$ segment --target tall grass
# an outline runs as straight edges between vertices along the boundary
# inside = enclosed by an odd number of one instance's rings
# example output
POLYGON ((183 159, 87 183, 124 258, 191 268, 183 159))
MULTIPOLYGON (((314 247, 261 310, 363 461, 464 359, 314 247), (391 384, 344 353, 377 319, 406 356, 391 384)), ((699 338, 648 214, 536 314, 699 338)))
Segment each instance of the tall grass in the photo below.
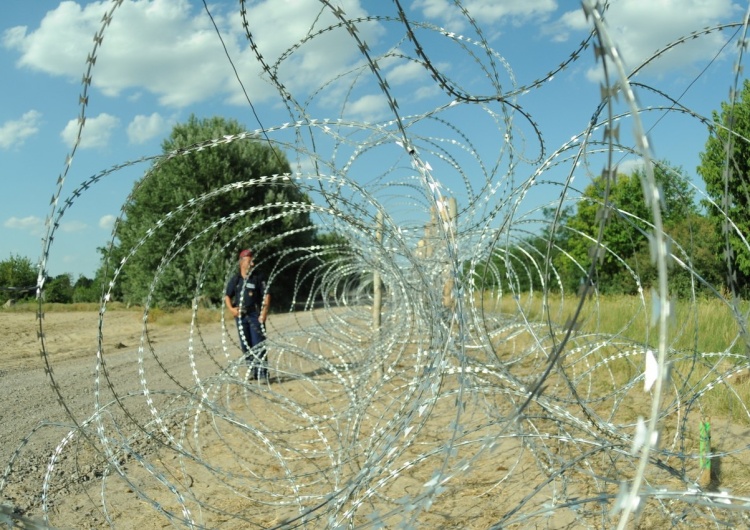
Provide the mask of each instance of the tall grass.
MULTIPOLYGON (((747 349, 740 322, 747 316, 749 306, 747 302, 741 302, 738 313, 722 298, 705 299, 674 301, 668 339, 669 348, 680 351, 745 353, 747 349)), ((598 334, 630 341, 653 348, 657 348, 659 339, 655 316, 659 313, 652 308, 651 296, 600 295, 591 297, 584 301, 575 324, 576 334, 598 334)), ((573 296, 563 298, 558 294, 548 294, 544 297, 541 293, 536 295, 507 296, 491 299, 487 297, 477 301, 484 311, 519 318, 523 317, 534 322, 548 322, 558 330, 571 323, 580 303, 580 298, 573 296)))
MULTIPOLYGON (((85 303, 43 303, 43 312, 80 312, 99 311, 101 304, 94 302, 89 302, 85 303)), ((7 308, 0 309, 0 313, 24 313, 37 312, 39 309, 38 301, 30 301, 19 302, 7 308)), ((119 302, 111 302, 107 304, 107 311, 137 311, 143 309, 136 307, 130 307, 123 303, 119 302)))
MULTIPOLYGON (((703 413, 716 418, 722 418, 743 425, 750 425, 750 364, 746 338, 743 334, 743 322, 748 311, 748 302, 742 302, 736 309, 721 298, 692 300, 678 300, 674 302, 667 342, 672 381, 679 390, 683 400, 697 400, 693 405, 703 413)), ((572 344, 588 340, 593 342, 612 341, 612 347, 597 347, 596 358, 606 366, 606 377, 594 377, 593 384, 601 390, 610 391, 629 382, 644 372, 644 359, 642 354, 622 356, 622 343, 632 342, 634 347, 657 349, 659 338, 651 297, 619 296, 593 296, 585 301, 575 324, 572 344)), ((558 334, 568 326, 581 300, 576 297, 563 298, 556 294, 544 296, 540 295, 486 299, 478 301, 484 311, 502 315, 506 318, 526 319, 532 322, 547 322, 558 334)))
MULTIPOLYGON (((192 308, 169 308, 151 307, 148 312, 147 323, 168 326, 189 324, 193 318, 192 308)), ((97 312, 101 309, 99 303, 72 303, 68 304, 56 303, 45 303, 41 309, 46 313, 81 312, 97 312)), ((195 318, 199 324, 220 323, 223 308, 201 307, 198 311, 195 318)), ((36 313, 39 309, 39 304, 34 301, 18 303, 8 308, 0 308, 0 314, 7 313, 36 313)), ((109 302, 106 307, 107 312, 117 311, 122 312, 143 313, 144 307, 129 305, 119 302, 109 302)))
POLYGON ((200 308, 194 315, 192 308, 174 308, 164 309, 156 307, 149 309, 147 322, 152 323, 156 323, 160 325, 167 326, 185 325, 191 323, 195 318, 195 322, 199 324, 210 324, 220 322, 223 308, 200 308))

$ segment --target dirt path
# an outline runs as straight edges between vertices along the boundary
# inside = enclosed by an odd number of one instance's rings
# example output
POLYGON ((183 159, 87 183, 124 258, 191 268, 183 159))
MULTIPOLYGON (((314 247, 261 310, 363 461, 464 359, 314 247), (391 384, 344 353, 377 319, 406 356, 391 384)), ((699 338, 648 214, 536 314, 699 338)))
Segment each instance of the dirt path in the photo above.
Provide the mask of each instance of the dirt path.
MULTIPOLYGON (((270 386, 244 381, 244 370, 231 371, 238 354, 233 331, 222 333, 220 324, 205 327, 191 339, 189 326, 149 326, 145 344, 140 313, 108 312, 103 326, 103 365, 97 376, 98 320, 97 313, 49 313, 43 323, 46 353, 57 391, 53 390, 39 354, 38 323, 32 314, 2 314, 2 352, 5 357, 0 388, 3 428, 0 462, 13 461, 3 496, 18 512, 38 519, 47 513, 48 523, 63 528, 161 528, 169 524, 236 528, 251 524, 270 527, 304 518, 314 529, 347 519, 339 503, 325 503, 334 495, 354 507, 356 524, 365 524, 372 513, 383 511, 382 520, 395 522, 403 519, 403 502, 425 488, 439 468, 454 465, 444 439, 456 417, 455 381, 434 380, 433 385, 447 385, 433 401, 426 397, 431 385, 415 388, 409 350, 397 350, 391 374, 382 374, 380 364, 367 365, 353 359, 354 351, 323 354, 339 342, 317 313, 271 317, 268 337, 285 337, 273 352, 275 380, 270 386), (426 399, 427 406, 418 410, 417 402, 426 399)), ((473 447, 466 453, 480 473, 444 490, 445 506, 426 515, 418 508, 412 516, 433 527, 485 528, 500 516, 503 508, 486 505, 498 490, 497 473, 521 469, 530 477, 542 478, 516 440, 497 444, 505 456, 490 455, 485 446, 497 429, 486 424, 484 415, 473 412, 462 419, 470 429, 459 442, 473 447)), ((434 492, 408 502, 427 507, 434 492)), ((561 527, 573 521, 569 515, 560 519, 561 527)))
MULTIPOLYGON (((346 524, 369 529, 376 520, 382 527, 487 529, 496 525, 512 528, 609 528, 617 521, 610 511, 623 479, 631 478, 636 458, 630 454, 632 422, 648 402, 639 385, 617 395, 617 407, 610 405, 599 376, 577 389, 600 409, 583 410, 555 371, 520 419, 515 410, 526 397, 524 387, 546 362, 542 356, 517 354, 530 342, 514 329, 482 330, 497 344, 488 359, 472 358, 464 365, 398 333, 379 342, 377 362, 373 362, 367 314, 348 309, 337 313, 320 311, 271 317, 268 328, 272 379, 268 384, 246 380, 233 328, 223 331, 219 322, 191 330, 190 325, 149 325, 145 335, 139 312, 108 312, 103 325, 103 363, 97 364, 99 318, 97 313, 49 313, 43 322, 45 350, 52 377, 46 373, 37 338, 38 323, 32 314, 0 313, 0 423, 0 463, 11 462, 3 480, 1 504, 12 505, 16 512, 61 528, 334 528, 346 524), (611 415, 597 428, 592 414, 611 415)), ((639 520, 643 528, 665 525, 676 510, 690 512, 691 527, 711 526, 712 511, 686 505, 680 498, 689 486, 677 475, 695 476, 697 462, 668 451, 695 449, 675 441, 648 472, 649 482, 673 491, 677 501, 649 501, 639 520)), ((717 421, 726 430, 719 442, 740 443, 748 431, 717 421)), ((725 457, 726 465, 742 465, 738 453, 725 457)), ((665 438, 674 435, 667 417, 663 431, 665 438)))

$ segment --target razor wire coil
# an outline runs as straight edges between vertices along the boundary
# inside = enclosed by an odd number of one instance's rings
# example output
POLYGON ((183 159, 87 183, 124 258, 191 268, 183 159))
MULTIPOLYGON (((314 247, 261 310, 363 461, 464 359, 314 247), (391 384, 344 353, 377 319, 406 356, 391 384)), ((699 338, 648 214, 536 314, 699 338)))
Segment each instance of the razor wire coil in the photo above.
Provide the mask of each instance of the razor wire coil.
MULTIPOLYGON (((335 20, 323 28, 314 19, 305 37, 274 59, 264 56, 243 0, 239 12, 249 47, 289 114, 289 122, 204 141, 167 154, 116 164, 93 175, 63 199, 64 186, 85 125, 97 51, 122 1, 112 2, 96 35, 83 77, 78 136, 52 197, 40 263, 38 329, 45 372, 71 424, 38 426, 13 454, 0 480, 0 494, 14 491, 21 457, 43 429, 67 430, 48 458, 39 491, 40 523, 1 505, 0 523, 55 527, 63 497, 85 498, 107 526, 122 525, 122 498, 130 497, 126 509, 144 509, 179 529, 247 525, 277 528, 411 528, 440 526, 443 511, 494 528, 551 524, 623 528, 633 520, 693 528, 722 524, 747 525, 750 494, 742 483, 732 491, 700 484, 694 429, 697 417, 704 420, 716 390, 729 393, 734 414, 750 422, 742 388, 750 366, 732 347, 743 341, 746 318, 736 292, 725 295, 698 271, 687 246, 667 235, 644 114, 676 113, 721 129, 656 86, 633 82, 631 77, 675 47, 730 28, 744 36, 748 21, 701 29, 674 41, 628 72, 605 23, 606 4, 582 2, 592 32, 557 67, 519 87, 510 63, 490 45, 469 4, 455 3, 476 36, 465 36, 410 17, 397 0, 380 16, 348 16, 343 8, 321 0, 321 11, 335 20), (83 416, 71 406, 47 343, 43 299, 49 259, 62 218, 86 192, 124 169, 149 162, 146 180, 162 165, 230 142, 264 141, 293 156, 295 170, 221 186, 191 198, 156 221, 110 270, 99 314, 99 340, 92 380, 93 413, 83 416), (289 260, 313 259, 336 249, 348 252, 297 281, 315 286, 314 293, 283 315, 273 315, 268 328, 271 380, 265 384, 247 380, 231 320, 210 329, 199 322, 206 271, 262 225, 300 213, 313 214, 346 238, 347 247, 319 245, 263 256, 272 283, 289 260), (187 219, 174 234, 154 275, 144 310, 134 387, 123 387, 104 345, 108 304, 131 259, 180 214, 187 219), (554 150, 543 139, 543 129, 523 103, 525 94, 546 85, 592 50, 605 78, 587 128, 554 150), (192 320, 181 345, 162 346, 149 336, 150 299, 178 254, 198 249, 205 256, 196 284, 192 320), (595 236, 561 224, 562 209, 588 201, 574 185, 575 172, 602 178, 608 190, 617 175, 616 158, 636 154, 645 161, 644 191, 650 219, 614 205, 606 191, 600 202, 595 236), (739 330, 724 351, 704 352, 678 347, 676 339, 697 331, 676 319, 669 265, 689 272, 692 287, 689 314, 699 319, 695 285, 703 284, 729 309, 739 330), (305 93, 288 88, 283 73, 301 49, 340 30, 350 34, 363 62, 305 93), (347 101, 363 76, 371 76, 390 108, 390 118, 369 124, 340 115, 321 120, 309 108, 334 85, 348 83, 347 101), (193 218, 208 204, 242 188, 263 188, 281 182, 317 199, 309 203, 272 201, 216 219, 187 238, 193 218), (449 102, 421 111, 402 109, 381 64, 391 59, 424 66, 449 102), (637 289, 626 325, 616 333, 599 330, 604 299, 591 280, 603 257, 613 260, 637 289), (639 270, 604 241, 604 228, 614 218, 634 226, 649 238, 658 281, 648 294, 639 270), (558 230, 591 246, 590 265, 569 260, 585 279, 578 293, 567 291, 550 257, 558 230), (477 66, 490 87, 475 92, 453 79, 423 42, 443 38, 477 66), (477 111, 497 128, 498 151, 487 156, 472 132, 459 126, 459 115, 477 111), (381 53, 371 50, 356 28, 372 22, 403 30, 392 47, 381 53), (529 246, 543 207, 554 211, 545 248, 529 246), (386 290, 380 327, 371 327, 375 269, 386 290), (525 209, 531 193, 543 185, 556 192, 557 199, 525 209), (261 211, 265 219, 227 237, 236 219, 261 211), (358 173, 376 155, 383 166, 364 182, 358 173), (641 108, 638 93, 657 93, 663 104, 641 108), (627 337, 642 324, 657 343, 627 337), (468 490, 475 502, 462 507, 455 500, 468 490), (633 128, 632 139, 620 138, 623 122, 633 128), (450 212, 450 198, 463 197, 455 216, 450 212), (65 483, 70 474, 87 477, 76 484, 65 483), (453 189, 437 174, 454 174, 453 189), (382 214, 382 240, 374 233, 382 214), (437 124, 442 137, 422 125, 437 124), (534 168, 524 178, 522 163, 534 168)), ((726 420, 713 429, 712 463, 746 456, 747 450, 726 420)), ((112 251, 126 204, 138 193, 137 185, 124 203, 108 244, 112 251)), ((742 237, 740 228, 728 217, 724 223, 742 237)), ((281 242, 296 232, 278 234, 281 242)))

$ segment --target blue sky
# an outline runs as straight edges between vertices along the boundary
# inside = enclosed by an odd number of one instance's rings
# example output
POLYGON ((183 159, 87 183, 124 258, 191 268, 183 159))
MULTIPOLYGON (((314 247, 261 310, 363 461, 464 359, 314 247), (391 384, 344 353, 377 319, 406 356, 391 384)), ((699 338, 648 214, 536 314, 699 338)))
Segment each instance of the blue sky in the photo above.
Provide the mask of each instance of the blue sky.
MULTIPOLYGON (((108 173, 78 197, 64 213, 49 254, 48 273, 93 276, 99 257, 96 249, 108 242, 114 220, 132 187, 150 164, 136 161, 157 155, 172 126, 194 114, 201 118, 218 115, 236 119, 249 130, 279 127, 292 117, 247 43, 237 1, 216 0, 207 4, 194 0, 146 0, 114 2, 4 0, 0 9, 0 63, 4 104, 0 108, 0 260, 18 254, 37 262, 59 176, 65 177, 58 207, 83 181, 103 172, 108 173), (84 74, 105 14, 114 14, 97 47, 85 109, 86 124, 76 144, 84 74)), ((546 75, 565 62, 592 30, 578 3, 549 0, 464 0, 470 20, 448 0, 402 0, 431 65, 464 93, 485 96, 546 80, 541 86, 520 92, 514 100, 541 130, 547 156, 585 129, 600 100, 601 69, 590 48, 549 80, 546 75), (471 51, 482 37, 491 45, 494 55, 471 51)), ((245 2, 251 32, 267 64, 278 64, 278 78, 303 107, 305 118, 342 119, 356 123, 388 123, 394 116, 351 35, 345 30, 321 31, 337 20, 320 0, 268 0, 245 2)), ((501 107, 460 104, 438 113, 442 120, 425 120, 413 125, 422 142, 449 146, 456 138, 476 149, 477 157, 467 163, 464 177, 427 155, 437 180, 465 203, 474 193, 491 206, 508 189, 527 180, 541 164, 536 136, 525 117, 514 116, 512 160, 504 143, 507 130, 492 119, 501 107), (512 171, 482 173, 477 158, 489 165, 518 163, 512 171), (454 124, 464 134, 458 138, 446 122, 454 124)), ((620 55, 631 70, 677 39, 713 25, 742 21, 748 6, 725 0, 613 0, 605 18, 620 55)), ((357 19, 358 35, 376 59, 402 116, 423 116, 454 99, 437 85, 418 58, 390 0, 343 0, 335 3, 349 19, 357 19)), ((658 56, 633 79, 670 95, 697 114, 707 116, 728 98, 738 57, 737 27, 703 34, 658 56)), ((698 119, 672 112, 650 111, 643 114, 655 156, 669 160, 693 176, 708 132, 698 119)), ((520 196, 521 210, 531 210, 542 201, 554 201, 568 175, 577 171, 581 188, 602 166, 578 169, 562 163, 546 172, 528 196, 520 196)), ((347 168, 346 177, 362 184, 401 163, 380 150, 377 155, 359 158, 357 169, 347 168)), ((350 151, 331 148, 322 138, 316 145, 318 159, 330 162, 330 168, 345 167, 350 151)), ((663 97, 636 90, 642 108, 667 104, 663 97)), ((420 224, 420 215, 404 207, 403 222, 420 224)), ((309 157, 296 157, 296 170, 311 171, 309 157)), ((628 123, 623 122, 622 142, 628 144, 628 123)), ((291 135, 279 131, 278 140, 294 142, 291 135)), ((484 216, 488 207, 471 215, 484 216)))

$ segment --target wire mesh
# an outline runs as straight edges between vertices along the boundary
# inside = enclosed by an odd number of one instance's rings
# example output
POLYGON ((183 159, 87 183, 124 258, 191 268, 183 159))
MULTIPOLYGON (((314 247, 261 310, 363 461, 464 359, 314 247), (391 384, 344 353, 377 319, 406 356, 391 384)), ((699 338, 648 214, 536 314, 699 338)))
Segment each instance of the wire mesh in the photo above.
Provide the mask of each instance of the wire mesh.
MULTIPOLYGON (((727 29, 745 35, 748 21, 701 29, 660 50, 638 67, 627 71, 606 21, 607 5, 584 0, 582 6, 591 34, 555 69, 520 87, 508 61, 490 45, 468 2, 455 2, 472 33, 463 36, 414 18, 396 1, 381 5, 382 15, 349 16, 343 7, 320 0, 330 25, 311 21, 306 38, 273 58, 256 45, 244 0, 239 9, 249 45, 289 115, 288 122, 212 139, 173 152, 103 169, 66 195, 64 187, 75 146, 58 182, 49 214, 38 283, 41 357, 49 382, 71 422, 36 428, 13 455, 0 481, 0 493, 11 495, 30 442, 43 430, 61 433, 37 485, 39 509, 30 515, 3 504, 0 521, 11 527, 133 526, 307 528, 566 528, 747 526, 750 494, 747 478, 747 309, 736 292, 711 283, 689 245, 665 227, 663 196, 654 172, 659 168, 642 115, 655 112, 679 113, 718 129, 721 125, 678 104, 658 88, 633 81, 635 73, 673 48, 727 29), (147 162, 146 180, 161 166, 231 142, 263 141, 289 154, 295 170, 217 187, 190 199, 152 225, 119 262, 111 261, 102 298, 89 413, 80 414, 57 372, 46 334, 43 298, 46 268, 60 221, 78 199, 122 169, 147 162), (306 212, 345 241, 264 255, 265 241, 254 248, 273 288, 302 293, 289 308, 275 307, 267 325, 268 381, 249 380, 231 319, 212 326, 201 324, 202 300, 222 294, 204 291, 205 274, 268 222, 306 212), (191 221, 177 228, 153 278, 144 309, 142 332, 127 385, 117 374, 104 343, 109 304, 133 257, 180 214, 196 220, 238 189, 290 185, 310 198, 310 202, 270 202, 212 220, 193 233, 191 221), (553 150, 523 103, 528 93, 554 83, 556 74, 593 55, 602 74, 601 100, 594 102, 587 127, 553 150), (151 295, 174 273, 173 257, 188 251, 205 256, 196 277, 193 317, 179 344, 163 344, 150 337, 151 295), (349 34, 362 59, 348 71, 335 73, 325 85, 298 92, 286 88, 298 51, 340 31, 349 34), (334 93, 354 93, 364 77, 376 83, 390 110, 388 119, 370 123, 348 119, 343 111, 324 118, 309 113, 312 104, 334 93), (388 83, 388 63, 416 64, 428 71, 446 103, 434 108, 404 107, 388 83), (617 206, 608 195, 617 177, 617 160, 635 154, 642 162, 646 216, 617 206), (638 227, 650 240, 650 255, 640 264, 617 254, 604 235, 613 218, 638 227), (587 233, 563 222, 564 209, 592 201, 573 185, 598 176, 604 185, 595 230, 587 233), (483 92, 470 91, 444 67, 439 46, 455 48, 486 80, 483 92), (603 261, 613 262, 635 294, 627 299, 601 295, 594 280, 603 261), (701 350, 706 307, 724 310, 728 330, 723 350, 701 350), (277 285, 293 250, 318 265, 295 285, 277 285), (399 35, 384 52, 372 50, 358 29, 377 22, 399 35), (588 247, 588 262, 563 251, 561 236, 588 247), (491 153, 479 146, 477 121, 497 137, 491 153), (375 285, 382 282, 383 299, 376 326, 372 325, 375 285), (235 220, 261 211, 261 220, 234 234, 235 220), (641 107, 638 94, 661 93, 663 106, 641 107), (582 280, 577 290, 564 283, 563 270, 577 270, 582 280), (623 322, 613 331, 603 322, 613 310, 623 322), (685 296, 674 298, 675 277, 688 284, 685 296), (540 187, 549 199, 535 204, 531 198, 540 187)), ((90 53, 80 98, 80 142, 98 48, 122 2, 112 2, 90 53)), ((725 232, 743 234, 727 215, 725 232)), ((122 213, 111 234, 110 251, 117 239, 122 213)), ((736 56, 739 73, 744 48, 736 56)), ((282 243, 295 233, 279 233, 282 243)))

